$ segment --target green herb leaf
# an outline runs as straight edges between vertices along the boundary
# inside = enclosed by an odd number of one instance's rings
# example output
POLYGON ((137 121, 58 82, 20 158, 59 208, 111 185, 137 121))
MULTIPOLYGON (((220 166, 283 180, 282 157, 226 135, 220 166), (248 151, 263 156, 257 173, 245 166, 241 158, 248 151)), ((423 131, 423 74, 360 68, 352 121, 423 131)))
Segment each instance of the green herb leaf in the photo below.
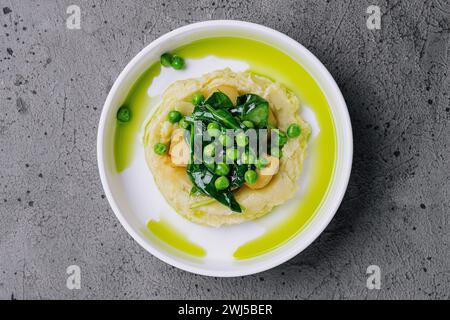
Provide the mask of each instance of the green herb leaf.
POLYGON ((216 120, 212 114, 206 109, 204 105, 199 105, 195 107, 191 116, 186 117, 187 120, 192 122, 197 121, 215 122, 216 120))
POLYGON ((233 104, 232 102, 227 95, 221 92, 215 92, 206 100, 205 104, 209 104, 212 108, 217 109, 223 108, 224 109, 229 109, 233 108, 233 104))
POLYGON ((232 110, 232 113, 239 115, 242 121, 250 121, 254 124, 256 128, 266 128, 268 123, 269 111, 269 104, 266 100, 259 96, 255 94, 247 94, 237 97, 237 105, 236 109, 232 110))
POLYGON ((233 165, 231 168, 230 176, 230 180, 231 182, 230 187, 232 190, 240 188, 244 183, 245 181, 245 173, 248 169, 248 165, 244 165, 240 164, 242 165, 233 165))
POLYGON ((217 121, 222 125, 227 128, 232 129, 240 129, 241 127, 240 123, 233 116, 230 112, 224 109, 216 109, 218 110, 213 109, 210 105, 206 104, 204 106, 210 113, 214 118, 217 121))

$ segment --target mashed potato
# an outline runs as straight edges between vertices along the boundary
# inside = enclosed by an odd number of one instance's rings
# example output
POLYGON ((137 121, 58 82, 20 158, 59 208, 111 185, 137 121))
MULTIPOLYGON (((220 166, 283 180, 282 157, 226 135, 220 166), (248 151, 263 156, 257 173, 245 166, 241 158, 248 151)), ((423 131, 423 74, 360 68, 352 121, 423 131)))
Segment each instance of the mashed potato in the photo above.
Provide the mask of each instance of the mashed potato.
POLYGON ((300 118, 298 114, 300 103, 297 97, 285 88, 267 78, 247 72, 237 73, 225 69, 206 74, 200 78, 178 81, 173 84, 164 92, 162 102, 146 127, 145 134, 145 154, 147 163, 158 187, 168 202, 179 214, 192 221, 199 224, 217 227, 223 225, 237 224, 260 217, 268 213, 276 206, 283 204, 294 195, 298 187, 297 181, 300 177, 307 141, 310 135, 310 126, 300 118), (243 213, 237 213, 211 198, 204 196, 194 196, 190 194, 192 184, 186 172, 186 168, 173 165, 169 154, 161 156, 154 153, 153 147, 157 142, 170 143, 171 137, 178 126, 167 121, 168 112, 175 109, 185 115, 191 114, 194 107, 190 102, 193 94, 200 92, 207 96, 220 86, 227 86, 237 89, 239 94, 254 93, 266 99, 275 118, 279 129, 286 131, 290 124, 297 123, 302 129, 300 138, 290 139, 283 148, 283 155, 280 160, 278 172, 264 188, 256 190, 244 186, 234 192, 236 199, 243 209, 243 213))

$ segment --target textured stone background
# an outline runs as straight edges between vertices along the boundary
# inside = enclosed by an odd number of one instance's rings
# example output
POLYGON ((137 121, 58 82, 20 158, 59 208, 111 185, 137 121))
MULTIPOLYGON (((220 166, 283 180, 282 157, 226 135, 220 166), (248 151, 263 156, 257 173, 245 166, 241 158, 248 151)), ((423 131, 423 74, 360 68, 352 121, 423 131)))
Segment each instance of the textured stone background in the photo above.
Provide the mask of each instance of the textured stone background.
POLYGON ((450 159, 449 154, 450 128, 450 4, 447 0, 387 1, 375 0, 353 1, 217 1, 108 1, 0 0, 0 298, 159 298, 285 298, 450 299, 450 159), (355 143, 354 168, 347 194, 335 218, 320 238, 303 253, 281 266, 258 275, 231 279, 217 279, 189 274, 164 264, 143 250, 122 228, 104 197, 96 166, 96 132, 102 106, 112 83, 129 60, 147 44, 164 33, 188 23, 210 19, 238 19, 260 23, 284 32, 310 49, 329 69, 341 88, 346 99, 354 127, 355 143), (82 11, 82 30, 69 30, 65 28, 66 9, 69 4, 78 4, 82 11), (66 288, 66 266, 78 264, 82 270, 82 289, 71 291, 66 288), (374 263, 382 269, 382 289, 370 291, 366 287, 366 268, 374 263), (380 5, 382 13, 382 30, 368 30, 366 8, 372 4, 380 5))

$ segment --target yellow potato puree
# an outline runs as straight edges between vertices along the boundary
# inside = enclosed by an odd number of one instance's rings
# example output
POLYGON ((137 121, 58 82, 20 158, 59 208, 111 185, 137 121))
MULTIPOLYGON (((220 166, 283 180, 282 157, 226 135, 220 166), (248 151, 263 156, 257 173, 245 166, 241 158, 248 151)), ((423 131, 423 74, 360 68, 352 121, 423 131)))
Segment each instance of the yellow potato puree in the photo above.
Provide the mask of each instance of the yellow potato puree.
POLYGON ((200 78, 177 81, 168 88, 163 95, 162 101, 155 113, 146 127, 145 136, 145 154, 147 163, 158 187, 167 201, 178 213, 191 221, 204 225, 217 227, 223 225, 237 224, 260 217, 268 213, 275 207, 284 203, 292 197, 297 190, 307 143, 311 130, 308 124, 299 117, 300 102, 297 96, 281 85, 265 77, 248 72, 235 73, 229 69, 225 69, 206 74, 200 78), (207 97, 217 89, 232 97, 248 93, 257 94, 268 101, 271 113, 269 121, 275 123, 280 130, 286 131, 290 124, 295 123, 301 127, 301 137, 289 140, 283 148, 283 155, 279 161, 272 159, 269 166, 258 172, 260 176, 256 186, 244 185, 234 193, 237 200, 243 210, 242 214, 235 212, 210 197, 190 195, 192 184, 186 172, 185 162, 187 150, 183 143, 178 124, 172 124, 167 119, 168 113, 174 109, 186 116, 191 114, 194 107, 191 102, 192 95, 201 91, 207 97), (159 142, 168 144, 172 141, 174 145, 170 147, 170 151, 162 156, 155 154, 152 147, 159 142))

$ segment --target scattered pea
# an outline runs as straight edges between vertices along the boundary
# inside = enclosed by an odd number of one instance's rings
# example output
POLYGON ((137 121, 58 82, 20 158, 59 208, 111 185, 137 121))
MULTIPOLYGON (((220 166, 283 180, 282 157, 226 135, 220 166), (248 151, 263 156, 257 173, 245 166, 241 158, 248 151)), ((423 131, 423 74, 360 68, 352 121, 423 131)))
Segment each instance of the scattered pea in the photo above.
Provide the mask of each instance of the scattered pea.
POLYGON ((285 145, 287 142, 287 137, 285 133, 279 129, 273 129, 271 134, 274 139, 276 139, 277 144, 281 147, 285 145))
POLYGON ((256 162, 256 164, 255 164, 257 168, 261 170, 262 169, 268 166, 269 164, 269 160, 263 157, 259 158, 256 162))
POLYGON ((185 64, 185 63, 184 59, 178 56, 174 55, 172 58, 171 65, 175 70, 180 70, 184 68, 185 64))
POLYGON ((172 55, 168 53, 163 53, 165 54, 161 55, 160 61, 163 66, 167 67, 171 66, 173 57, 172 56, 172 55))
POLYGON ((238 150, 233 148, 230 148, 226 150, 226 155, 227 159, 232 160, 230 161, 235 161, 238 157, 238 150))
POLYGON ((233 141, 231 137, 227 135, 223 134, 219 136, 219 141, 223 146, 228 147, 232 146, 233 145, 233 141))
POLYGON ((247 135, 245 133, 241 132, 242 133, 237 134, 236 138, 236 142, 239 147, 244 147, 249 143, 249 139, 247 135))
POLYGON ((184 129, 188 129, 190 125, 190 123, 184 118, 182 118, 179 122, 179 126, 184 129))
POLYGON ((228 188, 230 184, 228 177, 222 176, 215 180, 215 188, 218 190, 224 190, 228 188))
POLYGON ((213 123, 208 124, 207 130, 208 134, 212 137, 217 137, 219 136, 221 132, 220 131, 220 127, 217 123, 211 122, 213 123))
POLYGON ((120 108, 119 109, 117 113, 117 119, 121 122, 129 122, 131 119, 131 111, 128 107, 124 106, 120 108))
POLYGON ((257 171, 251 170, 247 170, 244 176, 245 180, 248 184, 252 184, 256 183, 258 176, 256 172, 257 171))
POLYGON ((164 155, 167 151, 167 146, 165 144, 161 143, 157 143, 154 147, 154 152, 159 155, 164 155))
POLYGON ((275 157, 280 158, 282 157, 282 150, 278 147, 272 147, 271 150, 271 155, 275 157))
POLYGON ((206 146, 205 145, 203 152, 204 150, 204 156, 207 157, 214 157, 216 149, 215 145, 212 143, 211 143, 206 146))
POLYGON ((168 117, 169 122, 173 123, 177 123, 178 122, 183 118, 182 114, 178 111, 177 111, 174 110, 169 112, 168 117))
POLYGON ((195 93, 192 97, 192 103, 196 106, 200 105, 205 99, 204 95, 200 93, 195 93))
POLYGON ((299 137, 301 133, 301 129, 299 125, 294 123, 290 125, 287 130, 287 136, 290 138, 294 138, 299 137))
POLYGON ((230 171, 230 170, 229 166, 225 163, 218 163, 216 166, 215 173, 221 176, 227 176, 230 171))
POLYGON ((255 157, 251 154, 247 152, 244 152, 241 157, 241 162, 244 164, 253 164, 255 161, 255 157))
POLYGON ((278 139, 279 145, 280 147, 284 146, 287 142, 287 135, 282 131, 278 129, 277 133, 278 135, 278 139))

